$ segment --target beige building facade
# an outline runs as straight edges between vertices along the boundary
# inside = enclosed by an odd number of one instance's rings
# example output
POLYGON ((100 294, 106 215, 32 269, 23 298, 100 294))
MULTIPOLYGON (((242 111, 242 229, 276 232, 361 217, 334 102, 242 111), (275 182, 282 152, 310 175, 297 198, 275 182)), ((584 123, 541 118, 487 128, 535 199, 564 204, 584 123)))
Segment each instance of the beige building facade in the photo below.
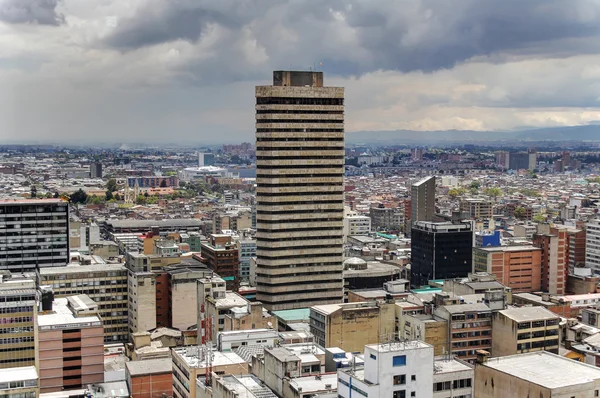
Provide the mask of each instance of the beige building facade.
POLYGON ((323 72, 274 71, 273 85, 256 87, 256 140, 257 174, 256 178, 257 266, 256 276, 257 298, 270 310, 295 309, 330 303, 341 303, 343 298, 342 264, 343 260, 344 170, 344 89, 340 87, 323 87, 323 72))

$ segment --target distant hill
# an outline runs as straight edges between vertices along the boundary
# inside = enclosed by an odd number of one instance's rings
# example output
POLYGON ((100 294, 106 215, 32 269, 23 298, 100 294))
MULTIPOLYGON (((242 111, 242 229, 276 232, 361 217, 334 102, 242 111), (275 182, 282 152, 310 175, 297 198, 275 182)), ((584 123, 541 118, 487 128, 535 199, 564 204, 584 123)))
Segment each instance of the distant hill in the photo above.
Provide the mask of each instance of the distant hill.
POLYGON ((600 141, 600 125, 587 125, 585 126, 577 126, 531 129, 516 131, 483 131, 461 130, 427 131, 398 130, 394 131, 372 131, 350 132, 346 134, 346 141, 351 144, 363 143, 376 144, 441 144, 479 142, 516 141, 600 141))

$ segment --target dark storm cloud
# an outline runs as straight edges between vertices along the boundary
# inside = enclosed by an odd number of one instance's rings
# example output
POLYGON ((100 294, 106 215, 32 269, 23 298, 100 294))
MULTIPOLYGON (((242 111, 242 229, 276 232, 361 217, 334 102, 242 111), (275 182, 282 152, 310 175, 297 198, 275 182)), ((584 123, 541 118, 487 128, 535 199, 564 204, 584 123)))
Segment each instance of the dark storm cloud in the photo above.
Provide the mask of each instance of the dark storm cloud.
MULTIPOLYGON (((315 60, 335 66, 335 72, 344 75, 362 73, 380 69, 405 71, 420 70, 429 71, 449 67, 475 56, 485 56, 500 52, 536 56, 568 55, 589 52, 588 47, 595 47, 600 29, 600 2, 593 0, 452 0, 333 0, 329 1, 271 0, 237 1, 231 0, 156 0, 137 12, 134 18, 120 21, 116 32, 105 42, 111 47, 127 50, 180 39, 197 42, 209 24, 219 25, 234 33, 249 28, 260 47, 264 48, 273 66, 303 63, 310 65, 315 60), (286 47, 281 44, 282 38, 290 34, 294 34, 293 47, 286 47), (571 43, 567 48, 563 43, 571 43)), ((237 35, 232 34, 222 46, 234 45, 237 35)), ((237 54, 237 63, 242 67, 242 54, 237 54)), ((231 51, 225 51, 228 57, 232 56, 231 51)))
POLYGON ((26 23, 33 23, 43 25, 60 25, 64 23, 64 16, 57 12, 58 0, 0 0, 0 21, 13 24, 26 23))

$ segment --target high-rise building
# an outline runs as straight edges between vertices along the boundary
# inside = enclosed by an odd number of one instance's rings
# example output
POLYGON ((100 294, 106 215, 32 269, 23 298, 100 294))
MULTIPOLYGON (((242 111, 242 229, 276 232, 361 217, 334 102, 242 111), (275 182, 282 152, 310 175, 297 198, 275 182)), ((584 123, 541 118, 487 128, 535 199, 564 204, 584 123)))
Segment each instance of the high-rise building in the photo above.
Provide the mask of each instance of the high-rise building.
POLYGON ((514 293, 540 291, 542 284, 542 249, 532 246, 499 246, 497 247, 478 247, 473 249, 473 271, 490 273, 496 276, 497 281, 512 289, 514 293))
POLYGON ((94 163, 90 163, 90 178, 102 178, 103 174, 102 163, 96 162, 92 162, 94 163))
POLYGON ((509 169, 514 170, 522 170, 520 169, 529 170, 534 170, 536 166, 537 154, 534 150, 530 150, 529 152, 525 153, 509 153, 509 169))
POLYGON ((323 72, 274 71, 273 86, 256 86, 257 232, 257 269, 256 273, 257 297, 269 310, 305 308, 313 305, 342 302, 343 293, 343 265, 344 159, 344 89, 340 87, 323 87, 323 72))
POLYGON ((586 251, 585 266, 592 269, 594 273, 600 272, 600 220, 594 220, 586 224, 586 251))
POLYGON ((468 276, 472 269, 473 227, 471 222, 462 222, 458 223, 446 222, 437 223, 431 222, 419 221, 412 226, 411 235, 412 259, 411 270, 411 287, 418 287, 427 285, 429 280, 438 279, 448 279, 468 276))
MULTIPOLYGON (((0 369, 17 367, 36 366, 36 342, 37 294, 35 274, 23 275, 12 275, 6 271, 0 272, 0 369)), ((0 370, 0 374, 4 373, 0 370)))
POLYGON ((547 224, 540 224, 538 227, 538 233, 534 235, 533 245, 542 249, 542 290, 549 293, 559 295, 565 294, 567 277, 568 273, 569 249, 567 230, 564 228, 551 227, 547 224))
POLYGON ((69 212, 67 202, 60 199, 31 199, 29 200, 6 200, 0 201, 0 269, 8 270, 12 272, 27 272, 46 267, 63 266, 69 262, 69 212))
POLYGON ((209 236, 209 241, 201 244, 201 255, 203 260, 207 267, 223 278, 227 283, 227 289, 236 291, 239 287, 239 250, 236 243, 232 239, 231 235, 217 234, 213 234, 209 236))
POLYGON ((411 222, 413 223, 420 221, 432 221, 435 213, 435 190, 436 184, 435 176, 429 176, 412 185, 411 198, 411 222))

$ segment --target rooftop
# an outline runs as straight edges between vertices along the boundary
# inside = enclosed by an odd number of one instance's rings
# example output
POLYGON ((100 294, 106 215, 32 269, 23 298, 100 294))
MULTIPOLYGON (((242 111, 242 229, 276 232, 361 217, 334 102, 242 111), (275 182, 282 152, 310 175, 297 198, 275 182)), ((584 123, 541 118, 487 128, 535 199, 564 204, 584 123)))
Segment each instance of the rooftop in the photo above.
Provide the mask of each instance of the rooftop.
POLYGON ((42 198, 40 199, 0 199, 0 205, 11 204, 29 204, 33 205, 38 204, 67 204, 67 202, 61 199, 53 198, 42 198))
POLYGON ((524 245, 522 246, 507 246, 485 247, 477 247, 476 249, 488 252, 509 252, 532 251, 540 251, 543 249, 529 245, 524 245))
POLYGON ((433 348, 433 346, 424 342, 416 340, 411 341, 397 342, 392 342, 388 344, 373 344, 365 345, 365 348, 369 348, 377 352, 395 352, 399 351, 419 349, 428 348, 433 348))
POLYGON ((442 307, 451 314, 455 313, 472 312, 478 311, 476 312, 490 312, 491 310, 486 304, 480 303, 475 303, 471 304, 464 304, 448 305, 442 307))
POLYGON ((76 328, 96 326, 102 326, 102 323, 96 315, 76 317, 68 307, 68 302, 67 298, 56 298, 53 303, 53 311, 45 314, 39 314, 38 319, 38 325, 41 330, 48 330, 56 327, 65 328, 76 328))
POLYGON ((449 360, 445 357, 436 357, 434 363, 434 374, 447 373, 466 371, 473 371, 473 367, 472 367, 465 362, 454 359, 449 360))
POLYGON ((172 373, 172 361, 170 357, 169 358, 149 359, 148 360, 132 361, 126 363, 126 367, 128 371, 131 376, 137 376, 155 374, 172 373))
POLYGON ((482 365, 549 389, 567 387, 586 383, 600 379, 600 369, 594 366, 575 361, 561 356, 544 351, 521 354, 489 359, 486 363, 482 365))
POLYGON ((121 264, 109 264, 87 265, 72 264, 72 265, 62 267, 58 267, 40 268, 40 276, 49 275, 57 275, 77 273, 103 272, 120 271, 126 272, 125 266, 121 264))
MULTIPOLYGON (((202 369, 207 367, 204 359, 202 359, 201 348, 197 346, 189 346, 187 347, 181 347, 173 348, 172 351, 173 355, 179 356, 189 367, 202 369)), ((234 352, 222 352, 214 350, 213 353, 214 357, 212 363, 213 367, 226 366, 247 363, 244 359, 234 352)))
POLYGON ((317 377, 313 376, 308 376, 295 378, 290 381, 290 387, 299 392, 299 388, 303 395, 310 392, 331 391, 337 391, 337 373, 328 373, 326 374, 322 374, 317 377))
POLYGON ((273 314, 277 317, 287 322, 292 321, 305 320, 309 320, 310 316, 310 308, 302 308, 300 309, 285 310, 273 311, 273 314))
POLYGON ((35 380, 37 383, 38 375, 35 366, 28 366, 24 367, 19 367, 2 369, 0 372, 0 383, 5 383, 21 381, 30 380, 35 380))
POLYGON ((540 320, 555 319, 560 318, 556 314, 550 311, 543 307, 535 306, 531 307, 510 308, 505 310, 498 311, 503 315, 517 322, 531 321, 536 320, 540 320))

